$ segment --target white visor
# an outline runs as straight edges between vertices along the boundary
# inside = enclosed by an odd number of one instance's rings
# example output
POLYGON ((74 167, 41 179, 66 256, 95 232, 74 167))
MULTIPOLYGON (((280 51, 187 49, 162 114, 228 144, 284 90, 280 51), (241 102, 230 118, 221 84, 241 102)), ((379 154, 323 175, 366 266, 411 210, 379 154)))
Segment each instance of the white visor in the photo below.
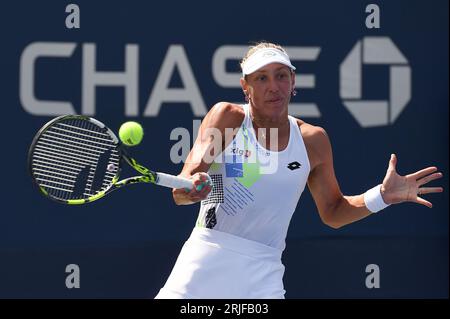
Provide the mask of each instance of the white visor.
POLYGON ((242 66, 242 70, 243 76, 250 74, 267 65, 273 63, 280 63, 285 65, 294 70, 296 69, 292 64, 287 54, 277 49, 273 48, 265 48, 258 50, 254 53, 244 62, 242 66))

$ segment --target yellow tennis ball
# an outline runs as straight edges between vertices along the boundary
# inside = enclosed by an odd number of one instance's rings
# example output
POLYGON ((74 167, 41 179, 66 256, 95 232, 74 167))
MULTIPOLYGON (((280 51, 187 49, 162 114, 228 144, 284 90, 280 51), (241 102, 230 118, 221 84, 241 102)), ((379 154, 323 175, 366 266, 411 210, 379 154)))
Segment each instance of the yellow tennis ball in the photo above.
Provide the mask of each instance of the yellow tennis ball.
POLYGON ((122 124, 119 130, 119 135, 120 139, 125 145, 130 146, 134 146, 139 144, 142 140, 144 133, 142 126, 138 123, 133 121, 129 121, 122 124))

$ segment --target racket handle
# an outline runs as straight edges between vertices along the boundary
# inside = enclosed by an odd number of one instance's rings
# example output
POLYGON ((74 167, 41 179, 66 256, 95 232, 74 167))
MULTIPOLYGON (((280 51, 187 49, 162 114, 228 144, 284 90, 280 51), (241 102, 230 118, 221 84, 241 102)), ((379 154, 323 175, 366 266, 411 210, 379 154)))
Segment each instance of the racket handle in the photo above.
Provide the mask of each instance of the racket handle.
POLYGON ((157 172, 157 177, 156 184, 160 185, 161 186, 178 189, 179 188, 187 188, 192 189, 193 185, 192 181, 186 178, 181 177, 168 174, 159 172, 157 172))

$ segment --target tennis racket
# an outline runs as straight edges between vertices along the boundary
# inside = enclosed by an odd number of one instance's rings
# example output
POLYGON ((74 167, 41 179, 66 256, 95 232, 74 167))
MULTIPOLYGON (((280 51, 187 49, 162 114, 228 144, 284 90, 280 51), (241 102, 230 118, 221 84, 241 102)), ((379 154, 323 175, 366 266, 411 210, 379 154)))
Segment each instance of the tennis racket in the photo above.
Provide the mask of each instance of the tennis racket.
POLYGON ((193 188, 193 183, 188 179, 150 170, 140 164, 134 159, 128 156, 122 144, 114 133, 106 126, 98 120, 86 116, 74 115, 63 115, 52 120, 43 126, 36 135, 29 150, 28 163, 33 180, 42 194, 58 202, 71 205, 88 203, 99 199, 113 191, 126 185, 138 183, 151 183, 172 188, 193 188), (119 180, 121 169, 124 161, 142 175, 119 180))

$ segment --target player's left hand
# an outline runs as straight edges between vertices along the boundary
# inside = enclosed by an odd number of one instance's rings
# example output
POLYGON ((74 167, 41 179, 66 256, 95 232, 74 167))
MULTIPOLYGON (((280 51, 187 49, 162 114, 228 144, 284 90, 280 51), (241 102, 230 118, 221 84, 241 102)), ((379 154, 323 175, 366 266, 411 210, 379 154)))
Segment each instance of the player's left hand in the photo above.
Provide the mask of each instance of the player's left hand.
POLYGON ((430 208, 432 207, 432 203, 419 196, 427 194, 443 192, 443 187, 422 187, 431 181, 441 178, 443 176, 441 172, 437 172, 437 167, 428 167, 411 174, 403 176, 399 175, 396 170, 397 158, 395 154, 392 154, 389 162, 389 166, 381 188, 381 192, 383 199, 386 204, 395 204, 403 202, 413 202, 424 205, 430 208))

